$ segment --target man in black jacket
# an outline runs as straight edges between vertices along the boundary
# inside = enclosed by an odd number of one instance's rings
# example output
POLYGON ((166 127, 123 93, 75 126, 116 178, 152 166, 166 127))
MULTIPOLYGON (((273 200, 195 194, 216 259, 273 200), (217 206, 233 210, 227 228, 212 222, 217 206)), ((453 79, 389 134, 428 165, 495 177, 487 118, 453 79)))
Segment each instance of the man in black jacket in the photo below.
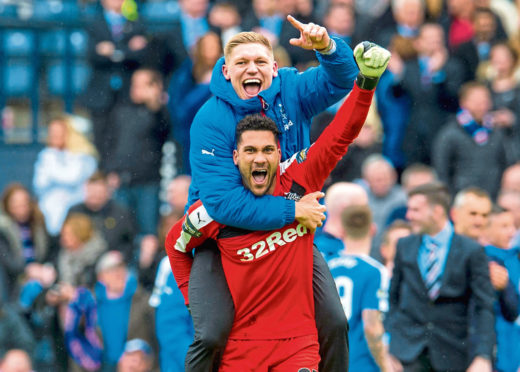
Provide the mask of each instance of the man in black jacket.
POLYGON ((448 190, 443 184, 431 183, 416 187, 409 194, 407 216, 414 234, 398 241, 394 270, 389 292, 390 306, 386 325, 391 337, 390 351, 396 364, 401 364, 405 372, 418 371, 446 371, 491 372, 491 357, 495 340, 493 310, 494 295, 489 275, 484 249, 472 240, 457 234, 448 218, 450 201, 448 190), (473 323, 479 336, 478 343, 469 344, 469 327, 473 323), (468 312, 471 302, 475 305, 472 313, 468 312))

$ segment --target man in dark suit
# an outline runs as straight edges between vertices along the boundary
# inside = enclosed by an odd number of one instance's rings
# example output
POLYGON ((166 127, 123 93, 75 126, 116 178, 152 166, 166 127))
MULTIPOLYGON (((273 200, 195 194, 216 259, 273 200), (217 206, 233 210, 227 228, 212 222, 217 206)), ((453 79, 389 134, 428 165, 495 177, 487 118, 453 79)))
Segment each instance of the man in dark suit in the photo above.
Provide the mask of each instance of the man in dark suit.
POLYGON ((438 182, 419 186, 410 191, 406 216, 412 227, 413 235, 399 240, 396 253, 394 270, 389 292, 390 306, 386 326, 390 336, 390 352, 397 367, 402 365, 404 372, 427 371, 446 371, 491 372, 491 357, 494 343, 493 290, 490 280, 485 252, 476 242, 457 234, 448 218, 450 199, 447 188, 438 182), (468 328, 473 323, 480 337, 477 344, 469 344, 468 328), (469 303, 474 302, 475 311, 471 313, 475 318, 469 319, 469 303))
POLYGON ((99 153, 102 169, 104 166, 104 162, 110 155, 111 124, 106 120, 113 105, 123 100, 128 100, 129 94, 130 79, 133 71, 140 67, 147 52, 147 42, 145 25, 139 21, 133 21, 122 15, 122 8, 123 0, 101 0, 102 10, 85 26, 89 40, 87 56, 92 71, 89 83, 85 92, 81 99, 82 104, 90 111, 93 127, 94 143, 99 153))

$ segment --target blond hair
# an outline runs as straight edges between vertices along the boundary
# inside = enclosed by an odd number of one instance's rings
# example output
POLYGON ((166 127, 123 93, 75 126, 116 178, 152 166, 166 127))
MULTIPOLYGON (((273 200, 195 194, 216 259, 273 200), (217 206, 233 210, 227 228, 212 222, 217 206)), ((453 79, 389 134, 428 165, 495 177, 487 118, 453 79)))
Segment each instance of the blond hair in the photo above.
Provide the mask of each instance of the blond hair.
POLYGON ((263 35, 259 33, 253 32, 240 32, 232 37, 225 46, 224 51, 224 55, 226 60, 228 59, 232 52, 235 47, 242 44, 257 43, 265 46, 269 50, 272 55, 273 53, 273 49, 268 39, 263 35))
POLYGON ((70 115, 61 115, 52 119, 49 123, 59 123, 63 125, 66 129, 66 137, 65 148, 69 151, 76 153, 81 153, 90 155, 99 158, 98 153, 95 147, 84 134, 79 131, 75 128, 74 121, 74 117, 70 115))
POLYGON ((80 213, 71 213, 66 219, 63 226, 69 226, 73 234, 83 243, 85 243, 91 239, 94 234, 95 229, 91 218, 87 215, 80 213))

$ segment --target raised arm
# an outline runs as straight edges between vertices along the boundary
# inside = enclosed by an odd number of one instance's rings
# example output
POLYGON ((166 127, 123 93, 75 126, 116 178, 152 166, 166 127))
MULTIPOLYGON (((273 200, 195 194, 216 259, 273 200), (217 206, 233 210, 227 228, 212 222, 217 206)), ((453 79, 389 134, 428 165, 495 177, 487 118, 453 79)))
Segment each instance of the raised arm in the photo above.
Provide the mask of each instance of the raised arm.
POLYGON ((358 77, 354 88, 340 108, 331 122, 316 141, 308 150, 308 154, 301 152, 292 157, 290 161, 299 156, 308 158, 306 162, 302 162, 292 169, 304 167, 307 171, 303 172, 294 171, 305 174, 306 184, 310 186, 312 190, 320 190, 325 180, 341 158, 345 155, 348 147, 358 135, 366 119, 372 100, 373 94, 379 78, 384 71, 390 58, 390 53, 385 49, 365 41, 356 47, 356 59, 362 70, 358 77))
POLYGON ((353 86, 354 81, 359 71, 355 61, 351 48, 341 39, 329 36, 325 28, 312 23, 306 24, 301 23, 292 16, 288 16, 288 19, 294 27, 300 31, 300 38, 290 40, 290 44, 309 50, 315 49, 320 66, 307 69, 303 74, 294 75, 294 86, 299 98, 302 112, 309 118, 317 114, 346 96, 353 86))

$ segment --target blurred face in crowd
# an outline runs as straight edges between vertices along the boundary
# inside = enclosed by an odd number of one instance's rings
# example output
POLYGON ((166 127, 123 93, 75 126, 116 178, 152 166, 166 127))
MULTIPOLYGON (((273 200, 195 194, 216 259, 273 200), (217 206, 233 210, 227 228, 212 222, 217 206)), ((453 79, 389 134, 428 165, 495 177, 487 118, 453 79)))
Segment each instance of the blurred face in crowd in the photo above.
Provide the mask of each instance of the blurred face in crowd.
POLYGON ((491 66, 498 77, 507 77, 511 76, 514 72, 516 62, 514 56, 512 52, 506 45, 502 44, 497 45, 493 46, 490 52, 490 62, 491 66))
POLYGON ((475 6, 474 0, 448 0, 447 5, 449 14, 456 17, 462 17, 467 18, 473 13, 475 6))
POLYGON ((511 212, 513 215, 515 227, 516 229, 520 229, 520 192, 509 192, 499 195, 497 200, 497 204, 501 207, 511 212))
POLYGON ((466 93, 464 97, 461 97, 460 104, 461 107, 469 111, 474 119, 478 122, 482 122, 485 115, 490 111, 492 107, 492 103, 490 94, 487 88, 483 86, 477 86, 472 88, 466 93))
POLYGON ((520 192, 520 164, 514 164, 516 165, 509 166, 504 172, 502 176, 501 185, 501 190, 511 191, 515 191, 520 192))
POLYGON ((185 206, 188 202, 189 188, 191 180, 189 176, 180 176, 171 181, 168 187, 167 192, 167 198, 168 202, 172 207, 174 211, 183 211, 185 206))
POLYGON ((370 189, 375 196, 379 197, 383 197, 387 195, 395 184, 396 180, 395 170, 387 163, 383 161, 377 161, 368 165, 363 173, 363 177, 368 184, 370 189))
POLYGON ((237 148, 233 153, 234 162, 238 167, 241 174, 244 186, 251 190, 254 195, 259 196, 266 194, 272 194, 274 190, 276 175, 281 156, 281 152, 277 145, 274 134, 270 131, 257 131, 249 130, 242 133, 237 144, 237 148))
POLYGON ((459 234, 464 235, 472 239, 477 240, 482 237, 488 224, 488 219, 492 206, 491 202, 488 198, 479 196, 468 192, 464 197, 462 205, 453 208, 451 214, 455 227, 455 231, 459 234))
POLYGON ((31 198, 28 192, 20 188, 14 190, 7 201, 7 213, 12 216, 13 219, 20 223, 28 222, 31 215, 32 208, 31 205, 31 198))
POLYGON ((120 14, 124 0, 101 0, 102 5, 105 10, 112 11, 120 14))
POLYGON ((479 12, 475 14, 473 23, 474 27, 475 38, 480 41, 490 41, 495 34, 496 28, 496 24, 495 19, 492 14, 485 12, 479 12))
POLYGON ((60 236, 60 242, 63 247, 68 250, 73 251, 79 250, 83 244, 81 240, 76 234, 73 229, 71 225, 67 223, 65 223, 62 228, 60 236))
POLYGON ((414 29, 416 29, 423 23, 424 17, 424 11, 421 0, 405 0, 397 10, 394 16, 398 24, 404 25, 414 29))
POLYGON ((209 23, 214 26, 224 29, 235 26, 240 25, 241 21, 240 15, 235 7, 231 5, 223 5, 216 3, 212 8, 209 15, 209 23))
POLYGON ((257 16, 270 16, 275 14, 278 10, 277 4, 276 0, 253 0, 252 4, 254 11, 257 16))
POLYGON ((269 88, 272 83, 272 79, 278 75, 278 68, 272 53, 267 47, 262 44, 256 43, 244 43, 236 46, 227 57, 223 69, 223 74, 226 79, 230 81, 237 95, 242 99, 249 99, 257 96, 259 92, 269 88))
POLYGON ((138 351, 125 352, 118 362, 117 372, 147 372, 151 371, 152 365, 152 361, 143 351, 137 350, 138 351))
POLYGON ((128 272, 125 265, 121 264, 121 265, 109 268, 102 271, 98 274, 98 280, 103 283, 106 287, 108 293, 119 295, 123 293, 126 285, 128 272))
POLYGON ((406 180, 402 185, 405 190, 409 191, 413 189, 418 186, 433 182, 436 180, 436 179, 433 173, 425 171, 421 171, 419 172, 414 172, 409 174, 407 179, 406 180))
POLYGON ((94 211, 99 211, 108 201, 110 197, 110 193, 108 185, 104 180, 100 180, 93 181, 87 182, 86 187, 85 203, 88 208, 94 211))
POLYGON ((430 204, 426 196, 420 194, 416 194, 409 197, 407 204, 406 218, 410 223, 413 233, 434 235, 443 228, 437 222, 442 211, 442 207, 440 206, 430 204), (441 211, 438 211, 440 207, 441 211))
POLYGON ((354 32, 355 22, 353 8, 346 5, 340 4, 341 5, 336 5, 331 8, 325 17, 324 24, 327 29, 330 33, 334 33, 340 35, 350 35, 354 32))
POLYGON ((381 251, 381 255, 386 263, 395 261, 394 260, 396 252, 396 248, 398 240, 411 234, 410 230, 406 228, 395 228, 388 232, 386 240, 382 242, 380 250, 381 251))
POLYGON ((222 56, 222 50, 220 38, 214 33, 209 33, 202 37, 200 41, 201 58, 203 58, 207 65, 211 66, 216 64, 217 60, 222 56))
POLYGON ((422 55, 430 56, 435 53, 441 51, 445 49, 444 36, 444 32, 441 26, 436 24, 426 24, 419 30, 419 35, 414 44, 419 54, 422 55))
POLYGON ((208 9, 208 0, 180 0, 179 3, 184 13, 194 18, 199 18, 205 16, 208 9))
POLYGON ((149 71, 145 70, 138 70, 133 73, 131 83, 130 92, 130 96, 133 102, 137 104, 144 104, 158 99, 162 93, 162 85, 152 80, 152 77, 149 71))
POLYGON ((59 120, 54 120, 49 123, 47 140, 48 146, 59 149, 61 150, 65 148, 67 136, 67 129, 66 125, 63 121, 59 120))
POLYGON ((508 249, 511 241, 516 232, 513 213, 506 211, 505 212, 491 215, 489 219, 489 224, 486 230, 486 237, 490 244, 496 247, 503 249, 508 249))
POLYGON ((3 372, 29 372, 33 371, 32 366, 31 360, 29 356, 25 351, 16 349, 12 349, 6 353, 0 365, 0 370, 3 372))

